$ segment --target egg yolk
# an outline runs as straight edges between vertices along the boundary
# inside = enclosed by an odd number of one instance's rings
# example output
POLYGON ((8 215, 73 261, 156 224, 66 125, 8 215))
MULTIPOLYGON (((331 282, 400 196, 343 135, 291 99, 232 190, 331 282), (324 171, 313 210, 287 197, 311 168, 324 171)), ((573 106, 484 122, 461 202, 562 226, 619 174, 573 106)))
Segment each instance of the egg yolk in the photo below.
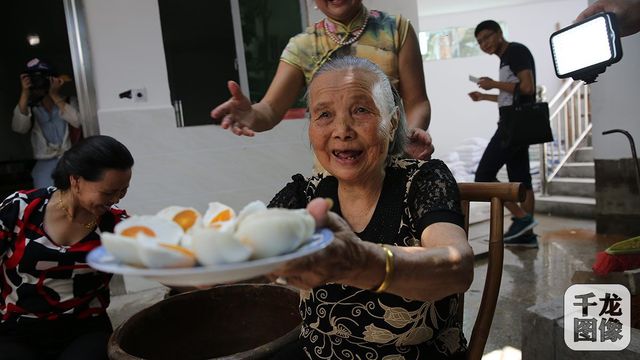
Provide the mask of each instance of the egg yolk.
POLYGON ((210 224, 214 224, 218 222, 222 222, 231 220, 232 214, 230 209, 229 209, 225 209, 217 214, 210 222, 210 224))
POLYGON ((175 245, 160 243, 159 245, 162 247, 179 252, 186 256, 191 258, 195 257, 195 254, 191 251, 183 247, 175 245))
POLYGON ((122 236, 133 237, 133 238, 137 237, 137 235, 141 233, 147 236, 152 237, 156 237, 156 233, 152 230, 149 228, 145 226, 131 226, 131 227, 124 229, 121 233, 122 236))
POLYGON ((194 211, 190 210, 185 210, 178 213, 173 217, 173 221, 177 223, 185 232, 193 226, 197 220, 197 216, 194 211))

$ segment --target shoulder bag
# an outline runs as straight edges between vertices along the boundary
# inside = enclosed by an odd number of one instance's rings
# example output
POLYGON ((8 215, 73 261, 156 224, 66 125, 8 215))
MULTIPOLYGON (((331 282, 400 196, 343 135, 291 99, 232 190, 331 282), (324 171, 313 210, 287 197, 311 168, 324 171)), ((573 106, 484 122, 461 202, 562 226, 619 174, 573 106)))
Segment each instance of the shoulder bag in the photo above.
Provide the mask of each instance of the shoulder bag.
POLYGON ((505 141, 505 145, 510 147, 537 144, 549 142, 553 141, 553 136, 550 124, 548 104, 545 102, 521 103, 520 98, 519 82, 517 83, 514 91, 513 102, 511 106, 500 107, 500 125, 504 127, 505 141))

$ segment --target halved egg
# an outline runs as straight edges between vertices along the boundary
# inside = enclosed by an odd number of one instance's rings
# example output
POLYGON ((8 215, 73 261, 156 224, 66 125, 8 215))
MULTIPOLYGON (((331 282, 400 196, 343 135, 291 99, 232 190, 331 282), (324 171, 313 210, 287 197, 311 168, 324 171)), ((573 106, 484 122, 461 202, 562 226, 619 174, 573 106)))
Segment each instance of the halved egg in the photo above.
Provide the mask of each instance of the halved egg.
POLYGON ((143 235, 138 238, 138 254, 143 264, 148 268, 170 268, 193 267, 196 263, 196 258, 194 253, 189 249, 176 245, 157 242, 156 240, 143 235))
POLYGON ((122 263, 128 264, 133 266, 142 267, 144 265, 138 253, 138 241, 136 238, 114 234, 109 232, 103 232, 101 235, 101 241, 106 250, 122 263))
POLYGON ((183 233, 182 227, 172 221, 155 216, 133 216, 122 221, 115 226, 114 233, 105 232, 101 234, 102 243, 106 250, 121 262, 135 266, 147 266, 139 254, 140 241, 139 239, 143 237, 160 244, 164 244, 176 246, 180 243, 183 233))
POLYGON ((241 223, 244 218, 253 213, 254 213, 268 209, 267 208, 263 201, 257 200, 247 204, 238 214, 236 222, 236 224, 241 223))
POLYGON ((197 258, 198 262, 204 265, 215 265, 229 263, 233 263, 245 261, 251 256, 251 249, 238 241, 235 237, 231 228, 227 228, 224 232, 213 228, 195 228, 192 234, 192 239, 191 246, 197 258))
POLYGON ((208 208, 203 217, 203 225, 206 227, 211 227, 221 229, 233 224, 235 220, 235 213, 233 209, 228 206, 218 202, 210 202, 208 208))
POLYGON ((176 206, 170 206, 160 210, 157 214, 157 216, 170 220, 178 224, 186 234, 191 228, 199 223, 201 218, 201 214, 195 209, 190 207, 176 206))
POLYGON ((188 249, 192 249, 191 245, 192 243, 192 238, 191 233, 194 229, 198 228, 202 228, 202 226, 194 226, 190 231, 189 233, 185 233, 182 237, 181 241, 180 241, 179 245, 188 249))
POLYGON ((278 255, 290 252, 294 250, 304 242, 311 238, 315 229, 315 222, 312 216, 304 209, 296 210, 271 208, 249 214, 237 225, 236 238, 242 243, 253 249, 252 258, 264 258, 278 255))
POLYGON ((183 234, 182 228, 175 222, 157 216, 145 215, 140 216, 133 216, 120 222, 115 227, 113 232, 117 235, 133 238, 137 238, 140 236, 144 236, 155 239, 156 241, 173 245, 178 245, 183 234))

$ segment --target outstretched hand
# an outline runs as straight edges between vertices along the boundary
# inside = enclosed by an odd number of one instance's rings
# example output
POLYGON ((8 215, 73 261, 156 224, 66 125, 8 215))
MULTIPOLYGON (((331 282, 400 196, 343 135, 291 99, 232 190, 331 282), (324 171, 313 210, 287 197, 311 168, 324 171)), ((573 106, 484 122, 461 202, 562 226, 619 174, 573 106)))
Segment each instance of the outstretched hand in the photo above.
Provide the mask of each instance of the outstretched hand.
POLYGON ((286 279, 287 284, 302 289, 311 289, 331 282, 338 283, 344 283, 347 278, 365 269, 366 261, 366 256, 360 247, 364 241, 359 239, 351 229, 347 222, 335 213, 329 211, 332 205, 331 200, 316 198, 308 204, 307 209, 316 221, 316 226, 329 228, 334 233, 334 239, 326 248, 311 255, 288 262, 274 271, 270 276, 272 280, 279 278, 286 279))
POLYGON ((229 81, 227 85, 231 95, 230 99, 213 109, 210 114, 213 119, 222 119, 221 123, 222 129, 227 129, 239 136, 254 136, 255 132, 251 128, 255 121, 256 117, 250 101, 242 92, 239 85, 233 81, 229 81))
POLYGON ((406 149, 407 154, 412 158, 420 160, 429 160, 435 149, 432 143, 432 139, 428 132, 422 129, 418 128, 413 128, 409 130, 408 136, 409 140, 406 149))

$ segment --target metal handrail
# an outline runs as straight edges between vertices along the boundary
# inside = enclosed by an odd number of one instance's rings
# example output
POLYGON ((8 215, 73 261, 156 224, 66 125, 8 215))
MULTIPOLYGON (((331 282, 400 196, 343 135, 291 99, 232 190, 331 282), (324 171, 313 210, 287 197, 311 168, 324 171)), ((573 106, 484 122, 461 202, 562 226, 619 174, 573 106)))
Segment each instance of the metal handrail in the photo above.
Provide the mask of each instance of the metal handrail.
POLYGON ((635 142, 632 136, 628 131, 621 129, 611 129, 613 130, 604 131, 601 135, 606 135, 614 133, 621 133, 626 136, 629 142, 630 147, 632 156, 636 170, 636 180, 639 193, 640 191, 640 163, 637 156, 635 142))
MULTIPOLYGON (((558 104, 557 105, 556 110, 550 115, 550 119, 551 119, 556 116, 563 107, 571 100, 573 95, 578 91, 579 91, 584 84, 581 82, 576 82, 575 86, 571 88, 571 90, 566 93, 562 100, 563 101, 558 104)), ((555 102, 559 102, 559 99, 557 95, 549 104, 549 108, 553 108, 555 106, 555 102)))
POLYGON ((590 111, 589 88, 584 82, 570 80, 565 82, 558 92, 549 103, 549 108, 552 109, 550 117, 551 126, 554 131, 554 142, 541 144, 540 165, 540 173, 542 193, 546 195, 549 182, 554 178, 590 132, 592 128, 590 111))
POLYGON ((577 140, 560 162, 558 164, 553 171, 547 178, 547 182, 550 182, 557 174, 575 151, 579 146, 582 140, 588 135, 592 128, 592 124, 588 124, 584 132, 579 136, 577 140))
POLYGON ((559 99, 563 98, 563 94, 567 91, 567 89, 577 82, 573 81, 565 81, 565 82, 561 88, 559 89, 557 93, 551 101, 549 101, 549 107, 553 107, 558 100, 559 102, 559 99))

